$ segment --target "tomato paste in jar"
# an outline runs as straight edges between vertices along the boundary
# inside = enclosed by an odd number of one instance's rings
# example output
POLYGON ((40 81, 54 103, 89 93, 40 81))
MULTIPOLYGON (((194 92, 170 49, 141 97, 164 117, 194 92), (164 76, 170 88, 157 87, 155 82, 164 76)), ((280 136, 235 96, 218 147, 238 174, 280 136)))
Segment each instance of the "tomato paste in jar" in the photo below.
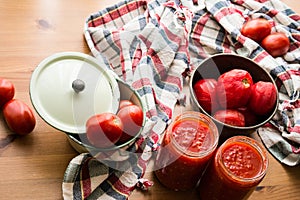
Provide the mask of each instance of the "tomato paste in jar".
POLYGON ((224 142, 217 151, 215 157, 208 167, 202 178, 198 187, 199 193, 202 200, 238 200, 247 199, 256 186, 260 183, 265 176, 268 164, 268 160, 265 151, 258 142, 251 138, 244 136, 235 136, 230 138, 224 142))
POLYGON ((194 188, 198 182, 208 162, 211 158, 218 144, 219 133, 215 124, 210 118, 199 112, 191 111, 187 111, 178 116, 174 120, 167 129, 157 156, 155 163, 155 175, 162 184, 167 187, 174 190, 188 190, 194 188))

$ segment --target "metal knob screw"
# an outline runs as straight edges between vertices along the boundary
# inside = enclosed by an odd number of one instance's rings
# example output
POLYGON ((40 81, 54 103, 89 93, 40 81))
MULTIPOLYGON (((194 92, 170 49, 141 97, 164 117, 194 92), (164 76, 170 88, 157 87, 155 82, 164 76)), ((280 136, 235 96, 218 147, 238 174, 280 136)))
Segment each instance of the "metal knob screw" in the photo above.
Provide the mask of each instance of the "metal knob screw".
POLYGON ((84 80, 83 82, 81 79, 77 79, 72 82, 72 87, 75 92, 78 93, 84 90, 85 86, 84 80))

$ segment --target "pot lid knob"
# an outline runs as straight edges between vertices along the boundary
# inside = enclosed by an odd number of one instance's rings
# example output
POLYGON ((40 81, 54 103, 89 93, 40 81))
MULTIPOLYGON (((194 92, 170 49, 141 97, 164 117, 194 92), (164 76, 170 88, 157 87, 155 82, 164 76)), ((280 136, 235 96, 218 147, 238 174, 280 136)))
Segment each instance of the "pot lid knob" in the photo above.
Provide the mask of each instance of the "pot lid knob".
POLYGON ((75 92, 78 93, 84 90, 85 86, 85 82, 84 81, 80 79, 77 79, 72 82, 72 87, 75 92))

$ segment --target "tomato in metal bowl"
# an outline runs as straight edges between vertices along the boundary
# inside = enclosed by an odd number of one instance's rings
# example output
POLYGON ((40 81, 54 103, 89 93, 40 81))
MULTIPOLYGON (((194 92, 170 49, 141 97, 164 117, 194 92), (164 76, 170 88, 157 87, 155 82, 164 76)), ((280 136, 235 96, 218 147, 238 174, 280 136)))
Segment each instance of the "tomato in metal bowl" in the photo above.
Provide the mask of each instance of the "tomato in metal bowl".
MULTIPOLYGON (((250 59, 239 55, 233 54, 223 53, 221 54, 216 54, 203 60, 199 66, 194 69, 191 75, 189 86, 190 96, 191 102, 193 109, 201 112, 213 119, 217 126, 219 130, 220 136, 220 140, 228 138, 235 135, 247 135, 251 133, 271 120, 275 114, 277 110, 278 106, 278 91, 274 80, 271 76, 266 70, 250 59), (275 87, 276 99, 274 105, 267 114, 263 115, 259 115, 254 123, 248 124, 244 126, 240 126, 232 125, 228 124, 214 118, 214 114, 219 108, 214 107, 213 112, 210 112, 206 109, 204 109, 200 102, 197 100, 197 96, 194 89, 195 84, 200 80, 207 79, 213 79, 217 80, 221 75, 235 69, 244 70, 250 73, 254 84, 255 83, 261 81, 268 82, 272 83, 275 87)), ((252 121, 252 112, 243 108, 239 108, 239 111, 246 113, 245 116, 245 121, 252 121)), ((238 92, 236 95, 237 96, 241 95, 238 92)))

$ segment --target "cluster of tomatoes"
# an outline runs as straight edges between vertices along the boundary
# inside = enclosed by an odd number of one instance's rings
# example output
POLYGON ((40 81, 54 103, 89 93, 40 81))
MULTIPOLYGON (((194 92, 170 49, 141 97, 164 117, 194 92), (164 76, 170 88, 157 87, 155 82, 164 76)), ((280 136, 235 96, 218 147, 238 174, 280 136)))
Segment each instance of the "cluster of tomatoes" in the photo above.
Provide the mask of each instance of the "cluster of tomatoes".
POLYGON ((8 81, 10 80, 0 78, 0 107, 3 111, 3 115, 6 122, 9 128, 15 133, 21 135, 25 135, 33 131, 34 128, 36 123, 35 117, 32 111, 28 105, 21 101, 16 99, 14 99, 15 92, 15 88, 12 82, 8 81))
POLYGON ((268 53, 274 57, 282 56, 288 52, 290 46, 290 42, 289 39, 284 33, 278 32, 271 33, 272 26, 269 22, 269 21, 263 18, 255 18, 257 19, 252 19, 246 22, 243 26, 241 30, 242 35, 243 35, 259 43, 268 53))
POLYGON ((230 125, 242 127, 256 125, 259 117, 269 114, 273 109, 276 103, 277 97, 276 88, 272 82, 260 81, 254 83, 251 74, 245 70, 239 69, 234 69, 220 75, 217 80, 211 78, 198 80, 193 87, 196 98, 202 108, 216 119, 222 122, 230 125))
POLYGON ((136 135, 140 130, 143 123, 143 112, 141 108, 133 103, 132 101, 128 100, 121 100, 119 106, 117 114, 111 113, 103 113, 94 115, 89 118, 86 123, 86 135, 89 142, 94 146, 98 148, 107 148, 112 146, 116 144, 122 144, 128 141, 136 135))

